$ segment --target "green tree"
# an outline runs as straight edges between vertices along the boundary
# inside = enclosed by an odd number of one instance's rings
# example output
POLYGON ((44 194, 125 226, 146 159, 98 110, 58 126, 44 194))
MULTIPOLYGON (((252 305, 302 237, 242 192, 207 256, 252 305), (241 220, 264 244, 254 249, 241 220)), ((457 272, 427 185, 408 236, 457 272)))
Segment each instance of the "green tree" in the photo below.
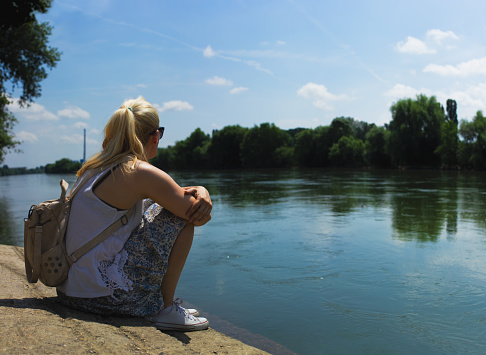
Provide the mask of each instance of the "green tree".
POLYGON ((57 161, 53 164, 47 164, 45 168, 45 172, 49 174, 72 173, 76 173, 81 167, 81 163, 79 162, 71 161, 73 160, 66 158, 64 158, 57 161))
POLYGON ((478 110, 472 122, 462 120, 460 124, 459 133, 462 138, 462 140, 459 145, 459 159, 460 165, 466 168, 473 168, 478 170, 482 170, 486 169, 486 119, 481 111, 478 110))
POLYGON ((384 127, 379 127, 375 126, 367 132, 365 139, 365 159, 367 163, 372 166, 377 167, 387 168, 391 166, 391 159, 389 154, 387 150, 387 144, 389 133, 384 127))
POLYGON ((314 131, 311 129, 306 129, 296 134, 295 141, 294 152, 295 160, 297 165, 303 167, 311 167, 315 166, 315 152, 314 131))
POLYGON ((287 152, 280 150, 278 154, 276 152, 278 148, 291 145, 291 139, 290 135, 273 124, 263 123, 259 126, 256 126, 247 131, 242 142, 241 149, 241 155, 243 166, 246 168, 282 167, 279 164, 286 160, 283 157, 287 155, 288 151, 287 152))
POLYGON ((363 154, 364 150, 364 143, 363 141, 352 136, 342 136, 337 143, 333 144, 329 152, 329 157, 333 165, 343 167, 359 167, 363 166, 364 162, 364 158, 363 154))
POLYGON ((150 160, 150 163, 159 168, 163 170, 169 170, 174 169, 176 168, 175 161, 175 157, 174 148, 173 146, 169 146, 166 148, 160 148, 158 149, 156 157, 150 160))
POLYGON ((19 141, 15 140, 13 130, 14 125, 16 124, 17 120, 7 109, 8 101, 5 97, 0 97, 0 163, 3 162, 4 158, 8 152, 14 150, 20 143, 19 141))
POLYGON ((216 168, 233 169, 240 168, 242 167, 241 158, 241 146, 245 134, 248 130, 247 128, 243 128, 238 125, 233 126, 227 126, 220 130, 213 131, 211 142, 208 150, 212 166, 216 168))
POLYGON ((449 99, 447 101, 447 112, 446 119, 442 126, 441 131, 441 143, 436 152, 440 155, 441 161, 443 167, 452 168, 457 166, 458 144, 458 133, 457 108, 457 104, 455 100, 449 99))
POLYGON ((331 145, 329 137, 330 126, 319 126, 314 129, 308 129, 300 132, 296 135, 295 139, 294 152, 295 162, 298 166, 305 167, 323 167, 329 165, 329 152, 331 145))
POLYGON ((209 160, 208 155, 208 149, 211 141, 209 135, 205 134, 199 127, 185 140, 176 142, 174 148, 174 152, 172 165, 177 169, 207 168, 209 160))
POLYGON ((444 108, 437 102, 434 96, 429 98, 424 95, 418 95, 415 100, 409 99, 400 100, 391 106, 392 120, 388 126, 390 133, 390 140, 389 145, 390 153, 394 163, 401 166, 436 166, 440 164, 440 157, 436 152, 441 142, 441 128, 445 120, 444 108))
POLYGON ((5 154, 21 143, 14 139, 12 130, 17 120, 7 109, 10 99, 15 89, 21 87, 22 93, 19 99, 19 104, 24 107, 41 95, 40 82, 47 77, 47 69, 52 69, 60 59, 60 53, 57 49, 48 46, 48 38, 51 34, 52 28, 48 23, 38 23, 35 13, 46 13, 51 6, 52 0, 5 0, 0 11, 0 163, 4 160, 5 154), (9 84, 10 90, 6 89, 9 84))
POLYGON ((372 123, 372 124, 362 121, 358 121, 354 119, 350 118, 349 118, 351 126, 353 129, 353 136, 358 139, 359 139, 365 142, 367 133, 373 128, 377 126, 376 125, 372 123))
POLYGON ((352 125, 353 119, 344 117, 338 117, 332 121, 328 132, 327 137, 331 146, 339 141, 342 137, 347 136, 354 136, 354 129, 352 125))

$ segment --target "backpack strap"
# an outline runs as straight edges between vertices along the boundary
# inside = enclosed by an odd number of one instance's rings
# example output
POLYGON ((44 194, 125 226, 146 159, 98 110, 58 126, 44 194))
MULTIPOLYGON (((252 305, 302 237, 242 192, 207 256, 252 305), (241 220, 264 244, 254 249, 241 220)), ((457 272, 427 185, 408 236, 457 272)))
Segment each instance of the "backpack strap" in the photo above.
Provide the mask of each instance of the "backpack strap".
MULTIPOLYGON (((36 226, 33 243, 32 248, 33 246, 33 253, 34 259, 33 261, 34 265, 41 265, 41 244, 42 230, 42 226, 36 226)), ((24 245, 24 252, 25 266, 26 274, 27 278, 30 283, 37 283, 39 276, 39 268, 32 267, 28 259, 27 246, 24 245)), ((23 223, 27 224, 24 227, 24 244, 27 238, 26 236, 28 232, 28 219, 23 223)))
POLYGON ((135 210, 135 205, 125 214, 119 219, 106 228, 105 230, 76 250, 71 256, 74 263, 80 258, 99 244, 105 240, 111 235, 118 229, 127 224, 130 218, 133 214, 135 210))
MULTIPOLYGON (((128 223, 135 210, 136 204, 125 214, 99 234, 87 242, 75 251, 70 257, 73 263, 75 262, 80 258, 106 239, 117 230, 128 223)), ((103 171, 107 167, 101 167, 99 168, 91 169, 86 173, 82 182, 78 180, 68 196, 71 200, 75 195, 87 181, 97 174, 103 171)), ((102 181, 114 170, 121 164, 132 159, 128 156, 123 158, 119 163, 115 164, 106 175, 102 177, 102 181)))
POLYGON ((103 170, 100 168, 96 168, 90 170, 76 181, 67 197, 71 200, 81 188, 94 176, 100 173, 103 170))

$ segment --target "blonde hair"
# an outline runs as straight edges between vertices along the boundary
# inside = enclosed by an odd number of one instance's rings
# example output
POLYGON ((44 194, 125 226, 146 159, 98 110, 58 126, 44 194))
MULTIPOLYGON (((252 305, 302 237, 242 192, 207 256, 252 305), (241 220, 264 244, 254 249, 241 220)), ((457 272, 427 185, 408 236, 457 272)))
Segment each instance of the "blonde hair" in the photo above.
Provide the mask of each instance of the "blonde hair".
MULTIPOLYGON (((133 160, 133 167, 138 159, 148 161, 144 151, 144 147, 150 139, 150 133, 157 129, 159 125, 159 117, 155 108, 141 96, 136 99, 130 99, 125 101, 120 108, 115 111, 107 123, 104 129, 104 139, 102 145, 102 150, 86 161, 82 167, 77 173, 78 177, 82 176, 87 170, 101 167, 110 166, 128 156, 128 160, 133 160)), ((127 173, 129 169, 127 164, 123 164, 123 170, 127 173)))

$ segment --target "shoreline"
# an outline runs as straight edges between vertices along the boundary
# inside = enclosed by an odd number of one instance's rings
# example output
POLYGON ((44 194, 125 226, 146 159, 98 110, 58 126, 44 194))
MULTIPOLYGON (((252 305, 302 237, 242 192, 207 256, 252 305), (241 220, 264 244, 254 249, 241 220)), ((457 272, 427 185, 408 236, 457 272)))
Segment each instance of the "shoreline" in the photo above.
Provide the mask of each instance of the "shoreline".
POLYGON ((132 352, 150 354, 266 354, 271 353, 294 354, 278 344, 203 312, 204 316, 209 316, 211 326, 207 331, 189 332, 162 332, 156 329, 147 321, 141 318, 117 317, 106 317, 70 309, 57 302, 55 288, 45 286, 39 282, 35 284, 28 283, 25 276, 23 247, 0 244, 0 312, 0 322, 2 329, 0 336, 0 352, 19 353, 119 353, 132 352))

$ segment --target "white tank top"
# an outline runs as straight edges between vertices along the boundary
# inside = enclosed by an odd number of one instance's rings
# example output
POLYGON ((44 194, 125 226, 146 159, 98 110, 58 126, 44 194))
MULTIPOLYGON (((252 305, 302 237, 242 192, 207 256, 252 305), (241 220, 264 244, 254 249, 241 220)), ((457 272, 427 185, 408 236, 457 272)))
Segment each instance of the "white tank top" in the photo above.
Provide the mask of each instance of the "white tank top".
MULTIPOLYGON (((123 272, 123 267, 126 261, 127 254, 123 247, 133 230, 139 226, 142 216, 142 201, 137 201, 135 210, 128 222, 109 237, 86 254, 70 267, 68 280, 57 288, 68 296, 90 298, 112 295, 115 289, 130 290, 132 283, 123 272)), ((93 187, 110 169, 106 169, 99 174, 92 177, 74 197, 71 206, 71 210, 66 235, 66 245, 67 251, 70 255, 88 241, 92 239, 127 212, 127 210, 118 210, 99 199, 93 192, 93 187)), ((86 178, 85 173, 81 179, 86 178)))

